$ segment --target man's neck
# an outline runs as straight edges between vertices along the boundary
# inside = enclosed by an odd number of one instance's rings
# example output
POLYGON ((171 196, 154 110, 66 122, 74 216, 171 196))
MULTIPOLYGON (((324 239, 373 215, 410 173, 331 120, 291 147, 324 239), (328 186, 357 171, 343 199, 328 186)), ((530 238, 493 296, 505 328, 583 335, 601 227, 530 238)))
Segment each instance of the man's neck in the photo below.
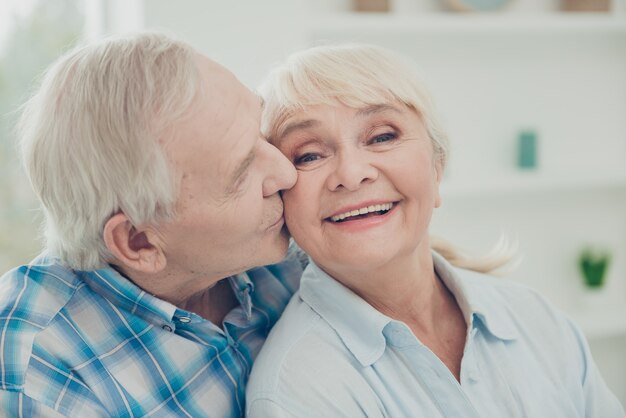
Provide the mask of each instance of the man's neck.
POLYGON ((239 304, 235 294, 227 279, 223 279, 218 282, 212 287, 197 293, 179 305, 180 308, 193 312, 210 321, 217 326, 221 328, 223 327, 222 323, 226 315, 239 304))
POLYGON ((221 279, 208 288, 204 288, 188 297, 169 298, 154 291, 151 287, 162 289, 170 287, 168 283, 172 283, 171 275, 162 275, 158 277, 145 277, 140 274, 130 274, 120 266, 111 264, 111 266, 135 284, 149 293, 159 298, 167 301, 182 309, 195 313, 222 328, 222 323, 226 315, 239 304, 238 300, 231 287, 228 279, 221 279))

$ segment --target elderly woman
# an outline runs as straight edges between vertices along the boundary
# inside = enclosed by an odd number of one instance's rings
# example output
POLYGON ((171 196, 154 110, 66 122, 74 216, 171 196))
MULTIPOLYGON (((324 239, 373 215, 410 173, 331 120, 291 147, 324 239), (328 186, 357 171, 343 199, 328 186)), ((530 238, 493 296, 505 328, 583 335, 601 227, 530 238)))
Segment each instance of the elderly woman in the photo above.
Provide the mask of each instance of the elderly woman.
MULTIPOLYGON (((532 290, 470 270, 457 268, 431 248, 428 230, 433 210, 441 204, 439 189, 449 148, 428 95, 403 59, 378 48, 367 46, 316 47, 295 55, 271 74, 262 91, 266 103, 262 131, 293 163, 299 172, 296 186, 284 194, 285 216, 291 235, 312 260, 303 276, 299 292, 294 296, 255 363, 247 391, 248 416, 377 417, 624 417, 624 410, 600 377, 581 331, 532 290)), ((468 263, 475 270, 489 271, 492 266, 468 263)))

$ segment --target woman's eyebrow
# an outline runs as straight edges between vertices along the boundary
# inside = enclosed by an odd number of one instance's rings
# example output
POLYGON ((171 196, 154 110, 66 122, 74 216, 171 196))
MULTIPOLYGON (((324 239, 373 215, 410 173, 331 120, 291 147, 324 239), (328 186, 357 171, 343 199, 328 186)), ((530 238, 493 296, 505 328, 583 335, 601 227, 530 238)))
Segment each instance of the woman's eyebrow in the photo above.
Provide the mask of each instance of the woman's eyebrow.
MULTIPOLYGON (((296 130, 313 128, 321 125, 321 121, 314 119, 306 119, 287 123, 278 133, 275 140, 272 141, 274 146, 279 147, 282 141, 287 135, 296 130)), ((400 114, 403 112, 398 107, 388 104, 377 104, 375 105, 371 105, 358 110, 356 114, 359 117, 369 116, 373 114, 382 113, 388 111, 400 114)))
POLYGON ((279 133, 276 140, 273 144, 274 146, 279 147, 283 139, 290 133, 297 130, 312 128, 321 125, 321 123, 319 120, 311 119, 296 121, 287 124, 279 133))
POLYGON ((371 105, 361 109, 355 114, 360 117, 369 116, 373 114, 382 113, 387 111, 391 111, 397 113, 403 113, 398 107, 388 104, 378 104, 374 105, 371 105))

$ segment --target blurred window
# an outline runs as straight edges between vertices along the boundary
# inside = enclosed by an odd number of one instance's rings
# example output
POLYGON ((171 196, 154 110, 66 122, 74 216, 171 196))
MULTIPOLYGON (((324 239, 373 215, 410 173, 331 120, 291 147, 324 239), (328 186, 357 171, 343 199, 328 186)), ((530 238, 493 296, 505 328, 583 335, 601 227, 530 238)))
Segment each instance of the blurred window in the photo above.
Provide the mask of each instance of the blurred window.
POLYGON ((19 113, 18 109, 36 85, 38 77, 54 59, 80 41, 86 33, 94 32, 85 23, 97 21, 93 16, 87 16, 86 9, 91 13, 94 8, 89 6, 95 0, 0 0, 0 179, 0 274, 17 265, 27 262, 41 250, 40 232, 41 215, 38 204, 23 172, 17 151, 14 127, 19 113))

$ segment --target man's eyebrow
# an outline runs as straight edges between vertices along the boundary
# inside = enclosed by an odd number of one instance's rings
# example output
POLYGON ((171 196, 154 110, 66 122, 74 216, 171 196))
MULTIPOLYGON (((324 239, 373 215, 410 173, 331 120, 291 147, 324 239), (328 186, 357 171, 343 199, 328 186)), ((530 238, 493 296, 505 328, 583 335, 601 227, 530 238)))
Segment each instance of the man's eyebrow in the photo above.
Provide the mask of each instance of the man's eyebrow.
POLYGON ((253 161, 256 155, 255 150, 256 149, 252 149, 247 155, 244 160, 240 163, 238 167, 233 174, 229 183, 229 190, 234 190, 236 186, 238 181, 247 170, 253 161))

